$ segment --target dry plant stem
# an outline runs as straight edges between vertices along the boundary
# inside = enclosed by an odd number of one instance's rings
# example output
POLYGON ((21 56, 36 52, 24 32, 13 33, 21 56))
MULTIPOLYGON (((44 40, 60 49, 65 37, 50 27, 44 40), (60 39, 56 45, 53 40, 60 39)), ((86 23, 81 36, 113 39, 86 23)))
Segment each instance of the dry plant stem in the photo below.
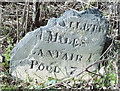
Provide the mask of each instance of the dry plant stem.
POLYGON ((36 14, 37 10, 36 9, 36 5, 37 1, 35 0, 33 0, 33 6, 32 4, 33 8, 32 19, 32 24, 30 28, 30 31, 32 31, 34 27, 35 23, 36 14))
POLYGON ((116 62, 114 62, 114 65, 113 65, 115 69, 116 73, 115 71, 116 75, 116 88, 117 86, 117 85, 119 82, 118 69, 116 62))
POLYGON ((26 23, 25 34, 27 33, 28 22, 29 12, 29 2, 27 2, 27 10, 26 23))
POLYGON ((118 19, 118 35, 120 35, 120 2, 117 6, 118 19))
POLYGON ((17 44, 19 41, 19 37, 18 39, 19 35, 19 24, 18 13, 18 9, 16 9, 17 21, 17 44))
POLYGON ((19 5, 25 6, 25 4, 23 3, 16 3, 19 5))
POLYGON ((82 1, 81 3, 83 10, 85 9, 82 1))
POLYGON ((118 88, 120 88, 120 47, 118 50, 118 60, 117 64, 118 70, 118 88))
POLYGON ((0 27, 2 23, 2 9, 0 7, 0 27))
POLYGON ((94 73, 95 72, 92 72, 87 69, 86 72, 99 76, 103 77, 102 76, 102 75, 94 73))
POLYGON ((25 5, 23 10, 22 19, 22 28, 24 28, 25 19, 25 15, 27 4, 25 1, 25 5))
MULTIPOLYGON (((16 17, 16 15, 3 15, 6 17, 16 17)), ((24 21, 22 24, 23 27, 25 20, 22 19, 22 21, 24 21)), ((18 15, 18 17, 23 17, 23 15, 18 15)), ((33 16, 31 15, 30 15, 31 17, 33 16)))
POLYGON ((97 1, 97 8, 99 8, 99 1, 97 1))
MULTIPOLYGON (((120 88, 120 46, 119 48, 120 44, 117 45, 119 45, 118 48, 118 62, 115 64, 116 66, 117 80, 117 87, 120 88)), ((118 19, 117 23, 118 27, 117 25, 118 32, 117 30, 117 36, 120 36, 120 12, 119 7, 120 9, 120 3, 118 1, 116 4, 116 9, 117 21, 118 19)))
POLYGON ((35 18, 37 10, 36 9, 36 0, 33 0, 33 14, 32 18, 33 24, 35 24, 35 20, 36 16, 35 18))

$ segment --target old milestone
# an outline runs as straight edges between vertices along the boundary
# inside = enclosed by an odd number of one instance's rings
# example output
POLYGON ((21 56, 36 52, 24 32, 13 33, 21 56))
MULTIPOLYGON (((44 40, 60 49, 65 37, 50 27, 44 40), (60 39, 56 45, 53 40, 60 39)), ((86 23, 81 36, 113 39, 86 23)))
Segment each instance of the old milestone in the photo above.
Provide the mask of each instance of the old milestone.
MULTIPOLYGON (((108 25, 105 19, 100 12, 96 9, 87 9, 89 10, 78 12, 79 11, 69 10, 67 11, 58 18, 53 18, 49 20, 47 25, 39 28, 31 32, 27 33, 25 37, 16 45, 12 51, 11 55, 10 68, 10 72, 12 76, 17 77, 23 80, 27 80, 29 76, 30 79, 36 80, 39 82, 44 81, 41 79, 47 80, 48 77, 54 77, 52 78, 62 79, 66 77, 70 77, 80 72, 86 67, 90 64, 97 60, 100 56, 102 52, 105 42, 106 36, 108 29, 108 25)), ((95 66, 91 68, 91 72, 92 71, 98 68, 95 66)))

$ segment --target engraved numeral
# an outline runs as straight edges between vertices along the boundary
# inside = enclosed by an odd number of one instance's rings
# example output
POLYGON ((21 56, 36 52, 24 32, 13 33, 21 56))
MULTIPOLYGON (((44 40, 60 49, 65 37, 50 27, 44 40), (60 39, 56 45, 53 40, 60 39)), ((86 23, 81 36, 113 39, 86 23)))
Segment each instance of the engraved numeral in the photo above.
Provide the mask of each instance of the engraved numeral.
POLYGON ((70 72, 70 76, 71 75, 76 71, 77 67, 71 67, 72 71, 70 72))

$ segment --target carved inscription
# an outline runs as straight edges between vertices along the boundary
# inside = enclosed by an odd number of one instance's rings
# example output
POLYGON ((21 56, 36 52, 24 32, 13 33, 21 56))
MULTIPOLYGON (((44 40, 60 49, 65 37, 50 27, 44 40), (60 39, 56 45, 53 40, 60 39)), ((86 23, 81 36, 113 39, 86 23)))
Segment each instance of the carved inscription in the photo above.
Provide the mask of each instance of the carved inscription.
POLYGON ((37 64, 37 68, 36 71, 40 71, 47 70, 50 74, 52 72, 59 73, 60 72, 57 66, 53 66, 49 65, 50 66, 43 64, 45 63, 37 63, 39 62, 35 60, 31 60, 31 65, 30 69, 33 69, 35 64, 36 66, 37 64))
POLYGON ((69 53, 63 53, 59 51, 55 50, 56 51, 49 50, 45 50, 37 48, 33 51, 33 55, 36 55, 40 57, 48 57, 48 56, 52 58, 58 58, 63 60, 76 61, 81 61, 83 56, 79 54, 69 53))
POLYGON ((80 29, 82 31, 91 31, 91 33, 96 32, 97 31, 98 32, 102 32, 100 31, 105 32, 101 30, 104 30, 103 28, 105 27, 103 26, 90 24, 79 22, 69 22, 69 24, 68 28, 76 29, 80 29))
MULTIPOLYGON (((74 48, 81 46, 85 47, 88 43, 87 39, 85 38, 80 38, 82 39, 76 38, 66 37, 66 36, 61 34, 57 32, 55 33, 51 31, 43 32, 41 31, 40 35, 38 36, 39 38, 39 40, 44 41, 48 42, 46 43, 54 42, 52 43, 66 44, 72 45, 73 49, 74 48)), ((72 36, 72 35, 71 34, 71 36, 72 36)))
MULTIPOLYGON (((58 66, 55 66, 51 64, 52 65, 47 65, 43 63, 39 63, 39 62, 35 60, 31 60, 31 64, 30 69, 36 69, 36 71, 40 71, 47 70, 50 74, 52 72, 56 73, 60 73, 61 70, 60 69, 58 66), (35 68, 35 64, 37 67, 38 68, 35 68)), ((69 69, 67 69, 66 65, 64 69, 66 70, 66 75, 69 76, 73 74, 74 74, 74 73, 77 69, 77 67, 73 67, 72 65, 69 69), (68 70, 69 70, 69 71, 68 72, 68 70)))
MULTIPOLYGON (((83 37, 81 33, 81 35, 77 37, 77 36, 72 35, 72 33, 68 32, 70 33, 63 32, 65 33, 61 33, 57 31, 51 30, 53 31, 49 30, 44 30, 46 31, 41 31, 39 35, 35 36, 39 39, 39 41, 43 42, 44 41, 49 46, 50 43, 57 44, 55 43, 60 44, 62 45, 60 46, 67 45, 72 46, 72 47, 76 49, 76 48, 81 47, 86 47, 89 43, 90 42, 94 42, 92 41, 88 41, 88 38, 87 37, 83 37), (73 36, 75 37, 72 37, 73 36)), ((33 55, 40 57, 48 57, 58 60, 58 59, 62 61, 62 60, 66 60, 67 62, 74 61, 78 61, 78 62, 82 61, 83 55, 78 53, 78 54, 73 52, 73 53, 71 52, 67 53, 64 49, 64 53, 61 49, 61 51, 54 48, 55 49, 44 48, 46 47, 40 47, 38 46, 37 48, 36 46, 32 52, 32 56, 33 55)), ((99 31, 100 33, 102 28, 92 24, 88 24, 84 23, 82 24, 79 22, 71 22, 67 25, 69 25, 69 29, 79 29, 84 33, 86 32, 84 31, 90 31, 91 33, 95 31, 95 30, 99 30, 98 33, 99 31)), ((34 69, 35 67, 36 66, 37 66, 36 71, 41 71, 45 70, 49 72, 49 73, 53 72, 56 73, 60 73, 60 71, 58 67, 59 66, 51 65, 52 64, 46 65, 47 64, 40 62, 42 63, 38 63, 38 61, 32 60, 31 61, 31 65, 30 69, 34 69)), ((74 73, 77 69, 77 67, 72 67, 74 66, 69 67, 65 66, 64 69, 62 67, 62 70, 66 70, 65 71, 67 76, 69 76, 73 74, 74 74, 74 73)), ((91 52, 90 55, 87 61, 90 62, 92 56, 91 52)), ((86 34, 82 34, 84 35, 86 34)))

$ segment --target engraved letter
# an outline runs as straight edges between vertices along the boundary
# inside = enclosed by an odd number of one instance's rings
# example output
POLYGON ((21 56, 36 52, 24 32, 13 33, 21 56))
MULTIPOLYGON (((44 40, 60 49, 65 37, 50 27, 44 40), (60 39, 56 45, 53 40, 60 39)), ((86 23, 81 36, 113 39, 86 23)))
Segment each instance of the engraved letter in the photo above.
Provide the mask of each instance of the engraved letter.
POLYGON ((56 51, 56 58, 60 57, 59 56, 59 53, 56 49, 55 53, 56 51))
POLYGON ((34 68, 33 67, 34 60, 31 60, 32 62, 30 69, 34 68))
MULTIPOLYGON (((34 64, 34 61, 36 60, 30 60, 32 61, 30 69, 32 69, 34 64)), ((38 63, 38 61, 36 61, 35 65, 39 64, 38 63)))
POLYGON ((90 55, 87 61, 90 62, 91 61, 92 53, 89 53, 90 55))
POLYGON ((55 36, 55 40, 52 42, 56 42, 57 41, 58 33, 56 33, 55 36))
POLYGON ((52 67, 50 66, 46 66, 46 70, 50 73, 52 72, 52 67))
POLYGON ((43 52, 41 48, 38 53, 38 56, 40 53, 42 57, 43 56, 43 52))
POLYGON ((68 38, 65 38, 65 43, 69 42, 68 41, 68 38))
POLYGON ((77 55, 76 57, 76 61, 79 60, 77 61, 81 61, 82 57, 82 55, 77 55))
POLYGON ((70 59, 71 60, 73 60, 73 54, 72 52, 70 59))
POLYGON ((55 73, 59 73, 60 72, 57 66, 55 66, 54 71, 55 73))
POLYGON ((72 23, 71 21, 69 26, 71 29, 72 25, 73 21, 72 23))
POLYGON ((46 54, 47 55, 51 55, 49 56, 53 57, 52 54, 52 53, 49 49, 46 54))
POLYGON ((52 40, 52 35, 51 31, 46 31, 49 33, 48 38, 48 44, 50 40, 51 42, 52 40))
POLYGON ((73 42, 73 47, 79 46, 78 39, 74 39, 73 42))
POLYGON ((41 70, 40 71, 44 70, 45 67, 43 63, 41 63, 38 68, 37 70, 41 70))
POLYGON ((62 58, 62 59, 67 60, 67 53, 65 53, 63 57, 62 58))
POLYGON ((40 41, 42 38, 42 32, 41 30, 40 37, 40 41))

